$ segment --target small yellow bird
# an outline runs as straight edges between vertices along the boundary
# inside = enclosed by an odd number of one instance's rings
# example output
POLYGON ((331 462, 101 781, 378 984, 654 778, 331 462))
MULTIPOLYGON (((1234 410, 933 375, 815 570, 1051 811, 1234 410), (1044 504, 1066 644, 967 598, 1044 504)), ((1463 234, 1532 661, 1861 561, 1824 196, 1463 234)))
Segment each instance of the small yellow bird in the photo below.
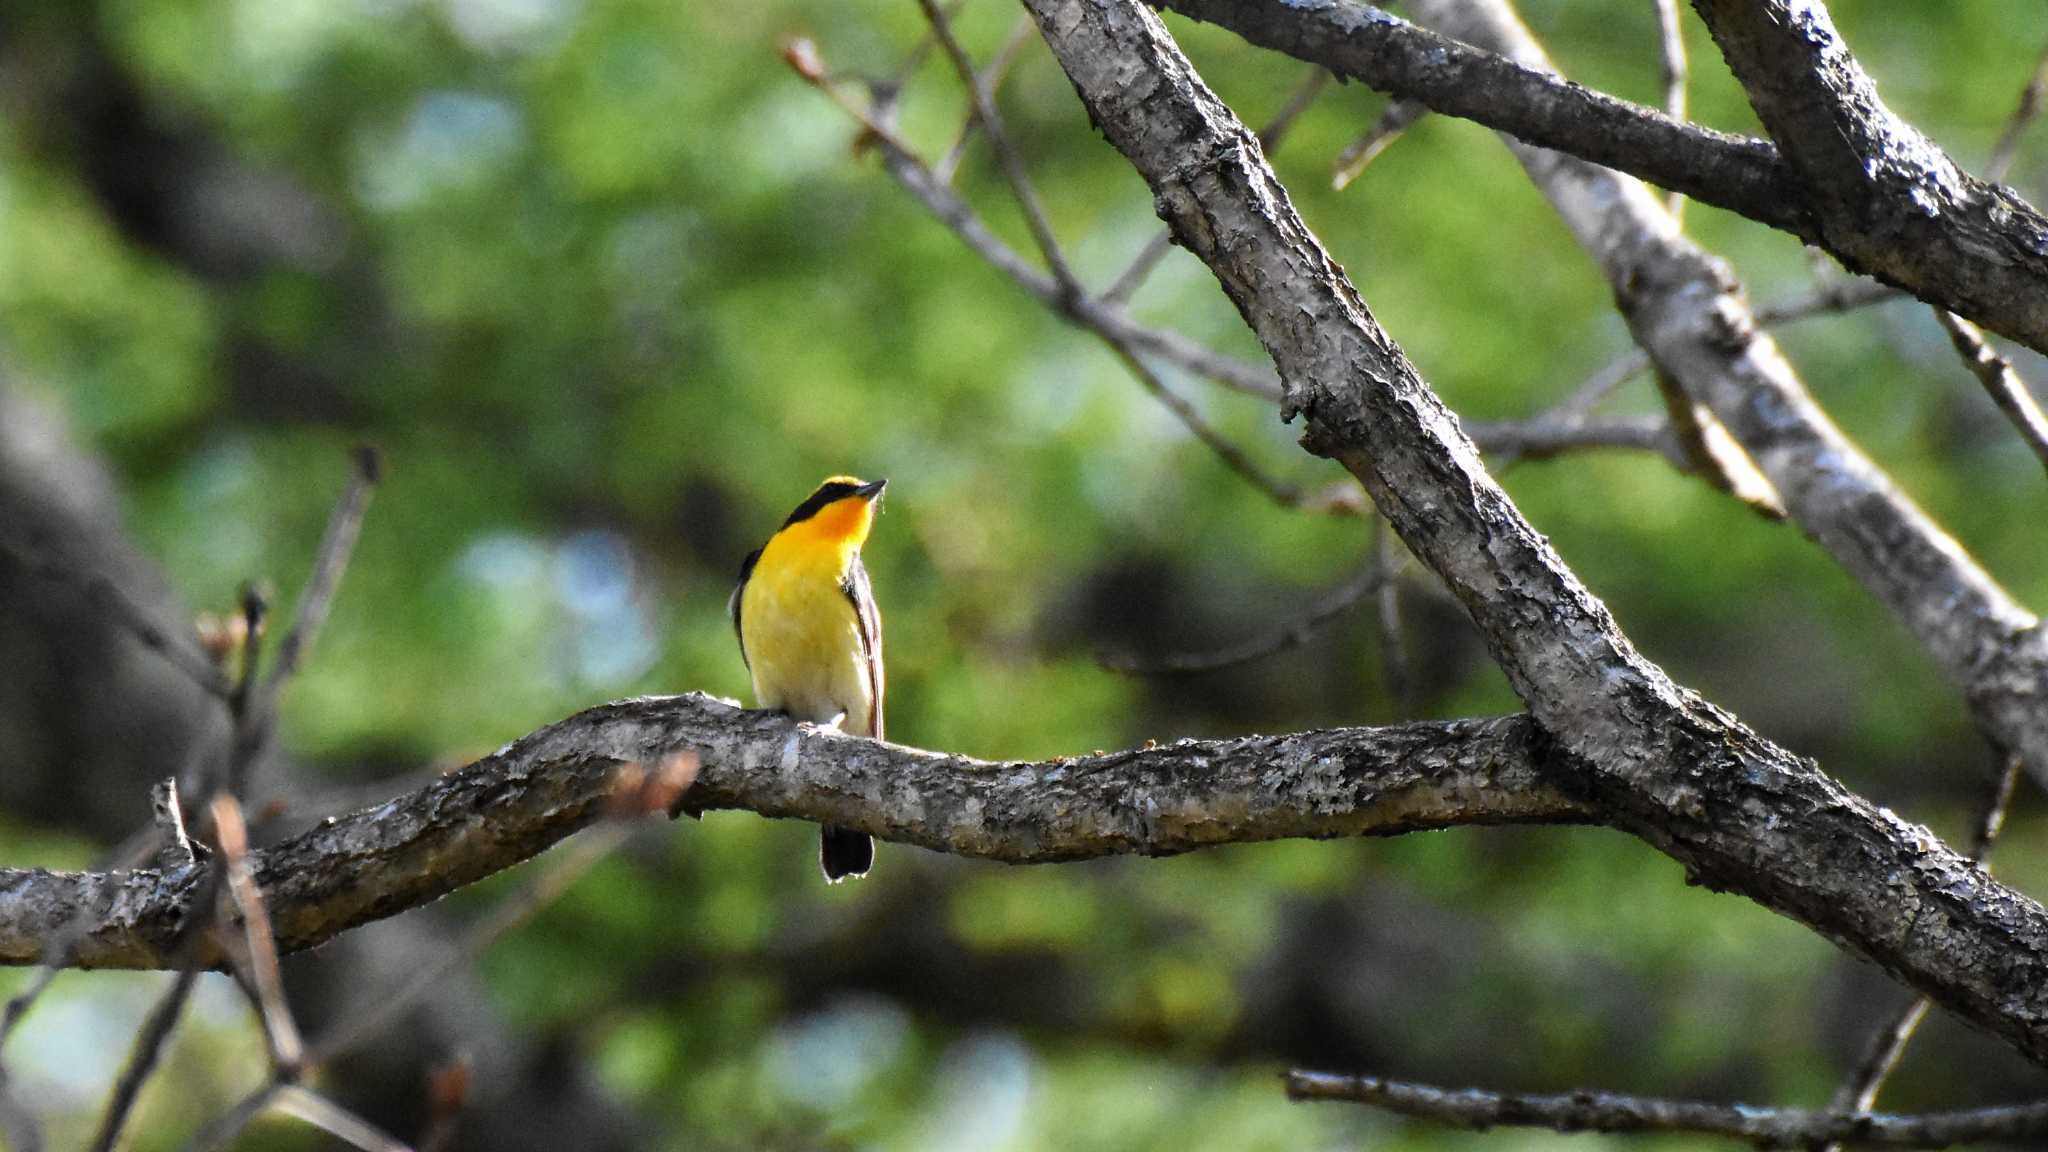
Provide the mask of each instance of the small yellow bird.
MULTIPOLYGON (((881 620, 860 554, 887 481, 865 482, 845 475, 827 479, 793 511, 762 548, 746 556, 728 605, 759 708, 782 711, 798 720, 839 726, 848 733, 882 740, 884 681, 881 620)), ((821 828, 820 865, 828 883, 867 874, 873 862, 873 843, 866 834, 826 825, 821 828)))

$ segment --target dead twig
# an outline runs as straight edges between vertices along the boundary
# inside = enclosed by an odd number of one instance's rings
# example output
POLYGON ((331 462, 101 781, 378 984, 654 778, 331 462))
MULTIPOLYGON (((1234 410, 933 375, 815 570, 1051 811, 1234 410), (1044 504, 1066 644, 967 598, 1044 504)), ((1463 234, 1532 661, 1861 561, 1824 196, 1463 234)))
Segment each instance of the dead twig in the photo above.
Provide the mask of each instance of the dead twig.
MULTIPOLYGON (((1687 60, 1677 0, 1654 0, 1659 22, 1662 71, 1665 90, 1664 111, 1672 120, 1684 123, 1687 118, 1687 60)), ((1667 192, 1667 209, 1675 224, 1679 221, 1686 198, 1678 191, 1667 192)))
POLYGON ((1084 292, 1062 252, 1023 163, 1004 128, 991 89, 953 33, 949 19, 936 0, 918 1, 943 51, 953 63, 972 102, 978 120, 1029 229, 1062 292, 1076 297, 1084 292))
POLYGON ((295 1078, 303 1057, 303 1043, 284 993, 279 962, 267 909, 249 861, 247 831, 240 805, 232 796, 218 795, 209 808, 226 871, 227 889, 242 921, 247 965, 257 1008, 267 1036, 273 1066, 295 1078))
POLYGON ((1210 651, 1187 653, 1147 659, 1107 654, 1098 655, 1098 662, 1106 669, 1131 675, 1146 676, 1189 675, 1216 671, 1271 656, 1306 643, 1332 621, 1350 611, 1388 578, 1376 561, 1365 566, 1345 584, 1320 598, 1309 612, 1270 633, 1210 651))
POLYGON ((1584 1091, 1558 1095, 1507 1094, 1475 1089, 1451 1089, 1361 1075, 1341 1075, 1294 1070, 1285 1075, 1286 1093, 1293 1100, 1349 1100, 1458 1127, 1481 1128, 1504 1126, 1548 1127, 1561 1132, 1693 1132, 1724 1136, 1771 1148, 1838 1142, 1904 1148, 1937 1148, 1956 1143, 2037 1136, 2048 1132, 2048 1103, 1915 1115, 1760 1108, 1584 1091))
POLYGON ((1974 324, 1956 314, 1936 309, 1936 316, 1957 352, 2032 452, 2048 469, 2048 418, 2008 359, 1998 353, 1974 324))
POLYGON ((1427 115, 1428 107, 1416 101, 1397 98, 1389 101, 1373 124, 1366 132, 1340 152, 1333 164, 1332 187, 1341 191, 1357 179, 1372 162, 1414 124, 1427 115))

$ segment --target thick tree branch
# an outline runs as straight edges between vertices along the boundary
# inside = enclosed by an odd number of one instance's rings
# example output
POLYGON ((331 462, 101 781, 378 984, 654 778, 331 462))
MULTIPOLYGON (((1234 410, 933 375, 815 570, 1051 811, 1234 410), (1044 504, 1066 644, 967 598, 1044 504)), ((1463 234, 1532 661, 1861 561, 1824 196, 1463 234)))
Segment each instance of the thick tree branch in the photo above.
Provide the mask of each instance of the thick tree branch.
POLYGON ((1938 1148, 1960 1143, 2037 1137, 2048 1132, 2048 1102, 1913 1116, 1844 1111, 1813 1112, 1649 1098, 1602 1092, 1577 1092, 1565 1095, 1506 1094, 1476 1089, 1455 1090, 1376 1077, 1295 1071, 1286 1076, 1287 1093, 1295 1100, 1350 1100, 1425 1119, 1471 1128, 1502 1126, 1546 1127, 1562 1132, 1696 1132, 1724 1136, 1767 1148, 1813 1146, 1833 1141, 1899 1148, 1938 1148))
POLYGON ((1322 65, 1340 77, 1355 78, 1392 96, 1417 101, 1435 112, 1477 122, 1534 143, 1632 173, 1665 188, 1809 239, 1815 231, 1802 215, 1802 194, 1794 176, 1769 142, 1728 135, 1677 121, 1658 111, 1579 86, 1420 27, 1357 0, 1147 0, 1192 19, 1224 27, 1253 44, 1322 65))
POLYGON ((1976 1024, 2005 1037, 2037 1061, 2048 1062, 2048 911, 1983 875, 1965 858, 1860 798, 1676 684, 1630 645, 1608 613, 1508 500, 1440 400, 1426 386, 1298 216, 1251 135, 1203 84, 1151 11, 1130 0, 1025 0, 1098 126, 1146 180, 1180 243, 1209 266, 1275 361, 1284 384, 1283 417, 1306 415, 1305 447, 1339 461, 1359 479, 1405 542, 1458 596, 1531 713, 1585 766, 1584 793, 1620 826, 1685 863, 1699 883, 1742 893, 1850 946, 1976 1024))
MULTIPOLYGON (((731 808, 832 823, 932 849, 1011 862, 1061 861, 1114 854, 1169 854, 1227 842, 1394 833, 1464 824, 1588 821, 1590 810, 1553 787, 1543 771, 1543 735, 1527 717, 1205 741, 1033 764, 993 763, 850 738, 699 695, 626 701, 579 713, 404 797, 338 818, 250 857, 282 953, 313 947, 347 929, 415 907, 528 858, 603 816, 624 765, 659 762, 673 750, 695 750, 702 767, 685 801, 691 810, 731 808)), ((72 953, 80 967, 163 968, 183 922, 212 910, 192 906, 205 868, 104 873, 0 869, 0 964, 31 964, 81 904, 96 912, 72 953)))
MULTIPOLYGON (((1799 156, 1781 157, 1773 145, 1680 123, 1655 110, 1604 95, 1415 26, 1356 0, 1148 0, 1195 19, 1225 27, 1246 39, 1390 93, 1634 176, 1695 200, 1727 209, 1824 247, 1848 268, 1876 277, 2048 353, 2048 221, 2008 188, 1974 180, 1882 108, 1871 89, 1855 115, 1873 112, 1891 126, 1872 143, 1885 170, 1859 189, 1847 180, 1815 184, 1799 156)), ((1783 0, 1753 8, 1749 0, 1698 0, 1711 27, 1723 9, 1745 29, 1789 8, 1783 0)), ((1826 56, 1837 88, 1853 87, 1838 64, 1849 56, 1806 45, 1808 57, 1826 56)), ((1747 86, 1752 82, 1737 58, 1750 50, 1716 30, 1716 37, 1747 86)), ((1816 114, 1798 127, 1817 133, 1829 117, 1816 114)), ((1756 72, 1776 74, 1790 65, 1776 59, 1756 72)))
POLYGON ((1850 266, 1903 286, 1924 298, 2038 349, 2048 346, 2048 218, 2004 186, 1982 182, 1961 169, 1939 147, 1890 111, 1835 29, 1820 0, 1694 0, 1697 8, 1784 159, 1800 177, 1806 210, 1819 229, 1821 243, 1850 266))
MULTIPOLYGON (((2048 782, 2048 661, 2035 619, 1828 419, 1756 317, 1727 265, 1686 238, 1652 192, 1630 176, 1508 138, 1515 156, 1607 278, 1635 339, 1666 377, 1709 408, 1763 472, 1793 520, 1896 616, 1969 703, 1981 728, 2003 748, 2020 751, 2048 782)), ((1551 61, 1504 0, 1415 0, 1412 10, 1427 25, 1546 72, 1551 61)))

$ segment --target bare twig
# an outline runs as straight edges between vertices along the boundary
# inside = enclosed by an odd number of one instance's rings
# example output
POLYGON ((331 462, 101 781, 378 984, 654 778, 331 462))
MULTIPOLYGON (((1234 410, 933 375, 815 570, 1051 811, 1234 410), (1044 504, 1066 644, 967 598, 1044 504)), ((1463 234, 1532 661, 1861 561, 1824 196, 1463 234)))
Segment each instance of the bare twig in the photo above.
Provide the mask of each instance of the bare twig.
MULTIPOLYGON (((627 820, 672 809, 695 780, 701 762, 694 752, 686 750, 667 754, 652 771, 630 761, 609 777, 600 810, 617 821, 578 840, 527 888, 468 929, 453 948, 392 991, 370 1002, 373 1007, 337 1025, 334 1030, 305 1048, 301 1062, 275 1062, 270 1077, 195 1138, 194 1149, 209 1150, 224 1146, 264 1110, 274 1106, 368 1149, 403 1148, 402 1144, 366 1125, 349 1127, 353 1117, 330 1103, 293 1090, 301 1071, 327 1065, 390 1026, 448 974, 473 962, 505 934, 562 894, 571 884, 624 843, 632 829, 627 820), (371 1136, 386 1143, 362 1143, 371 1136)), ((452 1094, 457 1109, 468 1085, 466 1069, 459 1082, 436 1081, 437 1103, 452 1094)))
POLYGON ((1321 597, 1307 613, 1272 632, 1214 650, 1150 658, 1102 654, 1097 657, 1102 666, 1113 671, 1140 676, 1184 675, 1210 672, 1257 660, 1304 644, 1329 623, 1350 611, 1386 579, 1378 563, 1368 564, 1339 588, 1321 597))
POLYGON ((1398 577, 1405 557, 1393 533, 1387 529, 1383 519, 1375 516, 1372 527, 1373 573, 1376 580, 1376 615, 1385 684, 1399 718, 1404 719, 1414 714, 1413 683, 1406 644, 1401 627, 1399 583, 1398 577))
POLYGON ((2010 362, 1993 348, 1973 323, 1953 313, 1936 309, 1936 316, 1956 350, 1996 404, 2044 466, 2048 469, 2048 419, 2010 362))
POLYGON ((1063 293, 1075 297, 1084 292, 1062 252, 1020 156, 1004 128, 990 88, 953 33, 949 19, 936 0, 918 1, 941 47, 954 64, 1006 180, 1039 249, 1063 293))
POLYGON ((1142 388, 1150 394, 1233 472, 1280 507, 1342 515, 1359 515, 1362 510, 1362 500, 1319 501, 1299 485, 1273 477, 1242 449, 1206 420, 1193 404, 1167 386, 1153 370, 1127 345, 1106 337, 1106 341, 1142 388))
POLYGON ((156 1067, 168 1038, 176 1026, 200 973, 196 967, 188 965, 179 970, 146 1018, 111 1092, 99 1126, 89 1147, 94 1152, 112 1152, 144 1083, 156 1067))
MULTIPOLYGON (((1021 14, 981 74, 991 98, 995 95, 1025 44, 1035 39, 1035 28, 1028 16, 1021 14)), ((954 141, 940 161, 933 166, 935 176, 943 183, 950 185, 976 130, 981 126, 978 111, 970 111, 954 141)))
MULTIPOLYGON (((1863 1112, 1873 1108, 1884 1084, 1900 1062, 1909 1043, 1933 1004, 1926 996, 1916 996, 1890 1022, 1872 1033, 1853 1072, 1835 1094, 1830 1104, 1833 1110, 1863 1112)), ((2018 757, 2007 757, 2005 766, 1993 784, 1973 830, 1967 851, 1968 858, 1981 863, 1986 860, 2002 828, 2023 767, 2018 757)), ((1823 1152, 1839 1152, 1839 1145, 1831 1145, 1823 1152)))
POLYGON ((2044 47, 2028 82, 2023 88, 2014 111, 2005 126, 1986 166, 1985 180, 2002 183, 2016 157, 2019 144, 2026 130, 2038 116, 2044 89, 2048 89, 2048 47, 2044 47))
POLYGON ((187 1152, 214 1152, 227 1146, 255 1119, 265 1111, 284 1087, 273 1080, 266 1080, 263 1084, 244 1097, 226 1112, 204 1126, 187 1146, 187 1152))
POLYGON ((878 100, 869 106, 851 97, 827 75, 813 44, 798 39, 785 46, 784 57, 798 73, 854 119, 879 152, 890 175, 926 209, 988 263, 1068 322, 1231 388, 1266 400, 1277 400, 1281 393, 1278 379, 1269 366, 1249 362, 1215 352, 1178 333, 1140 324, 1124 308, 1082 296, 1071 296, 992 233, 971 208, 937 178, 885 121, 886 104, 878 100))
MULTIPOLYGON (((369 1009, 340 1023, 329 1033, 307 1046, 303 1067, 310 1069, 325 1065, 394 1024, 425 994, 454 971, 473 962, 507 932, 550 903, 592 867, 623 844, 631 829, 615 824, 578 839, 537 880, 464 932, 457 944, 435 962, 420 969, 397 988, 368 1002, 369 1009)), ((275 1070, 273 1075, 200 1133, 191 1146, 194 1152, 209 1152, 227 1145, 264 1110, 281 1103, 288 1086, 275 1070)))
MULTIPOLYGON (((1671 120, 1683 123, 1687 121, 1687 61, 1677 0, 1654 0, 1658 16, 1665 97, 1663 111, 1671 120)), ((1667 209, 1675 223, 1680 219, 1685 198, 1681 192, 1671 191, 1667 193, 1667 209)))
POLYGON ((1389 101, 1371 127, 1342 151, 1333 163, 1332 186, 1341 191, 1359 177, 1372 161, 1414 124, 1427 114, 1428 108, 1418 101, 1396 98, 1389 101))
POLYGON ((1814 318, 1845 313, 1903 298, 1907 295, 1902 290, 1865 278, 1831 281, 1814 290, 1758 307, 1753 315, 1760 326, 1770 328, 1814 318))
POLYGON ((271 923, 248 856, 247 830, 239 803, 230 795, 216 795, 209 809, 227 873, 228 890, 243 922, 249 973, 254 986, 256 1004, 268 1039, 271 1058, 276 1067, 295 1076, 303 1058, 303 1044, 285 996, 271 923))
POLYGON ((1557 418, 1548 413, 1525 421, 1466 423, 1466 432, 1483 451, 1501 454, 1494 471, 1504 471, 1508 465, 1524 460, 1545 458, 1588 449, 1624 449, 1659 453, 1678 471, 1691 471, 1693 465, 1675 441, 1665 420, 1654 417, 1630 417, 1595 421, 1582 418, 1557 418))
POLYGON ((0 557, 32 577, 75 590, 92 606, 101 609, 146 647, 154 651, 213 696, 225 698, 230 686, 219 668, 188 638, 176 635, 160 626, 152 614, 127 596, 113 580, 100 572, 85 570, 41 556, 25 544, 0 537, 0 557))
MULTIPOLYGON (((863 108, 829 81, 812 45, 801 41, 785 48, 785 56, 797 70, 864 125, 883 154, 889 170, 943 222, 947 223, 976 251, 1056 311, 1104 340, 1132 372, 1134 379, 1230 468, 1282 507, 1355 516, 1363 503, 1357 499, 1325 500, 1267 474, 1246 453, 1206 421, 1190 402, 1171 390, 1143 360, 1142 353, 1163 354, 1159 342, 1142 338, 1130 324, 1116 320, 1121 312, 1042 278, 982 226, 971 210, 950 191, 869 108, 863 108)), ((958 45, 931 0, 920 0, 949 53, 957 53, 958 45)), ((1195 371, 1225 381, 1210 362, 1197 363, 1189 356, 1164 355, 1195 371)), ((980 79, 962 53, 954 56, 969 86, 985 97, 980 79)), ((998 123, 986 124, 992 145, 1002 154, 1007 149, 998 123)), ((1012 187, 1021 200, 1030 194, 1019 166, 1012 187)), ((1261 372, 1258 394, 1269 399, 1277 395, 1277 386, 1269 389, 1261 372)), ((1284 110, 1279 125, 1283 131, 1292 117, 1284 110)))
POLYGON ((309 1124, 364 1152, 413 1152, 408 1146, 329 1098, 299 1085, 288 1085, 279 1089, 269 1104, 271 1108, 309 1124))
POLYGON ((310 647, 324 623, 355 544, 372 491, 381 478, 382 464, 377 449, 363 444, 354 450, 354 474, 331 515, 318 548, 312 573, 302 593, 293 620, 280 645, 272 671, 264 685, 264 695, 273 702, 289 678, 297 672, 306 650, 310 647))
POLYGON ((2048 1103, 1915 1115, 1876 1114, 1864 1112, 1782 1110, 1589 1092, 1554 1095, 1505 1094, 1475 1089, 1454 1090, 1375 1077, 1294 1071, 1284 1077, 1289 1097, 1296 1100, 1349 1100, 1460 1127, 1524 1126, 1547 1127, 1563 1132, 1695 1132, 1724 1136, 1767 1147, 1785 1147, 1837 1141, 1902 1148, 1936 1148, 1970 1141, 2020 1138, 2048 1133, 2048 1103))
MULTIPOLYGON (((1588 376, 1564 401, 1524 421, 1494 426, 1498 428, 1538 428, 1558 434, 1583 425, 1588 413, 1620 386, 1651 369, 1650 357, 1641 347, 1631 347, 1588 376)), ((1904 292, 1865 278, 1831 282, 1817 289, 1759 307, 1754 316, 1759 326, 1769 328, 1823 316, 1840 314, 1903 298, 1904 292)), ((1503 470, 1524 454, 1513 446, 1498 445, 1495 471, 1503 470)), ((1611 434, 1615 437, 1629 436, 1617 428, 1611 434)), ((1647 445, 1614 444, 1605 446, 1623 447, 1647 445)))

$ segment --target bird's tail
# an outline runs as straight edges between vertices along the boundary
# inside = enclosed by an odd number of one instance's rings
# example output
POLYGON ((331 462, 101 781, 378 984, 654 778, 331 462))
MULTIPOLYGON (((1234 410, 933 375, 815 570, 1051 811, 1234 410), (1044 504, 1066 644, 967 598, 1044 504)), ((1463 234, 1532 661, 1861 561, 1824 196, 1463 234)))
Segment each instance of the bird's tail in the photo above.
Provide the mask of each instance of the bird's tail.
POLYGON ((874 855, 873 842, 867 834, 827 825, 820 828, 820 865, 827 883, 837 883, 849 876, 860 877, 866 875, 872 866, 874 855))

